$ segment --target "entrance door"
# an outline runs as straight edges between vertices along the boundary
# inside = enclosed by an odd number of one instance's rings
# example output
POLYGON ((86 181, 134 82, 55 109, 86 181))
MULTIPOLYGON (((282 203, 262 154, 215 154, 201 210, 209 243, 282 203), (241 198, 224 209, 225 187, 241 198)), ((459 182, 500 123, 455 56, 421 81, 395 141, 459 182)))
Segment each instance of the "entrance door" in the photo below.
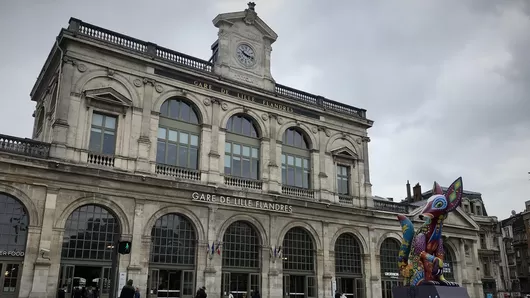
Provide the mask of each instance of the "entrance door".
POLYGON ((65 286, 68 295, 77 289, 81 290, 82 288, 91 289, 99 293, 98 297, 104 298, 108 297, 112 280, 111 279, 111 267, 87 266, 65 264, 61 266, 59 276, 59 282, 58 287, 65 286))
POLYGON ((195 271, 191 270, 180 270, 158 269, 152 269, 150 274, 148 284, 149 286, 148 297, 158 297, 173 298, 177 297, 182 298, 190 298, 194 296, 194 281, 195 271))
POLYGON ((0 280, 1 289, 0 290, 0 298, 9 297, 14 297, 12 298, 18 297, 18 295, 20 284, 20 280, 22 264, 20 263, 3 262, 5 263, 0 263, 0 280))
POLYGON ((392 292, 392 288, 396 286, 400 286, 403 284, 398 280, 382 280, 382 298, 391 298, 393 297, 392 292))
POLYGON ((296 275, 284 275, 284 297, 293 298, 309 298, 316 297, 316 280, 314 276, 296 275))
POLYGON ((227 272, 223 272, 222 279, 222 296, 227 298, 230 293, 236 298, 250 298, 253 291, 260 290, 260 273, 247 273, 227 272))
POLYGON ((355 287, 355 279, 353 278, 341 277, 337 277, 336 282, 337 280, 337 288, 339 292, 344 294, 346 297, 351 298, 355 297, 356 290, 355 287))

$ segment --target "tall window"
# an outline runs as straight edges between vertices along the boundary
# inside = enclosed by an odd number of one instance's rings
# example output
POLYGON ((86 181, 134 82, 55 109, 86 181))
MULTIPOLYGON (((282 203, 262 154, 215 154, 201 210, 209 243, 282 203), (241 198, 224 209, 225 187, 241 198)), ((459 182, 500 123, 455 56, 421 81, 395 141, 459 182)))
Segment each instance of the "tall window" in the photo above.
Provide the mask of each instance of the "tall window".
POLYGON ((454 261, 453 254, 452 252, 448 247, 444 245, 444 250, 445 254, 444 263, 443 274, 446 279, 446 280, 455 282, 454 269, 453 263, 454 261))
POLYGON ((362 256, 361 247, 357 239, 353 234, 345 233, 339 236, 335 244, 335 269, 337 288, 342 294, 343 292, 347 298, 359 298, 364 297, 363 275, 362 264, 362 256))
POLYGON ((260 143, 258 131, 254 120, 245 115, 239 114, 231 117, 228 121, 226 127, 225 160, 225 166, 224 171, 225 175, 250 179, 259 180, 259 155, 260 143))
POLYGON ((193 224, 186 218, 180 214, 173 213, 162 216, 158 219, 153 227, 151 232, 152 246, 150 254, 150 263, 164 264, 185 265, 193 267, 195 263, 195 259, 197 240, 195 230, 193 224))
POLYGON ((62 259, 77 259, 105 261, 110 261, 112 257, 113 245, 118 239, 120 232, 120 227, 116 218, 103 207, 95 205, 85 205, 77 209, 71 213, 66 222, 62 250, 62 259))
POLYGON ((307 138, 303 132, 295 128, 290 128, 285 131, 283 138, 282 157, 281 156, 282 166, 282 184, 302 188, 309 189, 311 185, 310 152, 307 138))
POLYGON ((348 166, 341 165, 337 165, 337 193, 341 195, 349 195, 350 193, 350 167, 348 166))
POLYGON ((382 283, 382 298, 392 298, 392 289, 394 286, 401 285, 401 283, 399 280, 399 271, 397 259, 398 253, 399 255, 400 244, 397 240, 390 238, 386 238, 381 245, 380 256, 381 277, 382 283))
POLYGON ((94 112, 92 116, 92 121, 89 145, 89 150, 94 153, 109 155, 115 155, 116 135, 117 118, 114 116, 107 115, 94 112))
POLYGON ((284 295, 287 297, 317 297, 317 287, 315 275, 315 251, 312 236, 304 229, 300 227, 294 227, 287 232, 284 238, 282 246, 283 250, 283 281, 284 295))
POLYGON ((198 113, 193 105, 182 99, 169 99, 161 105, 158 134, 157 153, 157 163, 180 167, 194 170, 198 169, 199 151, 199 140, 200 130, 198 113))

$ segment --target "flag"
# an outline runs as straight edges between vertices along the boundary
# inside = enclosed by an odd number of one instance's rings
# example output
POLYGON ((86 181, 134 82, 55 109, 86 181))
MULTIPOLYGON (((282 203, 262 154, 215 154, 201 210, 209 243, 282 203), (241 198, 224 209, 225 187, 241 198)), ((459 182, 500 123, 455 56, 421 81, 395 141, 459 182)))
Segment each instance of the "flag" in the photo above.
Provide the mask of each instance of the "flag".
POLYGON ((218 255, 221 255, 220 242, 217 242, 216 250, 218 255))
POLYGON ((282 246, 279 246, 276 254, 278 258, 279 257, 280 257, 282 253, 282 246))
POLYGON ((212 242, 211 249, 211 254, 213 255, 215 252, 215 242, 212 242))

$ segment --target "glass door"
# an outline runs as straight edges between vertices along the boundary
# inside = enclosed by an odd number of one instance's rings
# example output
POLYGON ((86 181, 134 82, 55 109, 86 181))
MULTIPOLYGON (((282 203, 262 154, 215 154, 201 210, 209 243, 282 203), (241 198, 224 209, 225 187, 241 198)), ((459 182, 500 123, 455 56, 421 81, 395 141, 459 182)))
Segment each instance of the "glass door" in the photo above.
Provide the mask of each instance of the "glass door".
POLYGON ((194 296, 194 280, 195 272, 191 270, 186 270, 182 272, 182 286, 181 297, 186 298, 190 298, 194 296))
POLYGON ((75 265, 61 265, 59 277, 59 282, 58 287, 62 287, 65 286, 66 288, 66 293, 72 293, 73 287, 73 281, 75 269, 75 265))
POLYGON ((1 269, 0 285, 2 285, 0 297, 4 298, 5 297, 14 297, 12 298, 18 297, 18 294, 20 282, 20 275, 22 267, 20 263, 0 263, 1 269))
POLYGON ((355 287, 355 280, 354 278, 342 277, 337 277, 337 288, 340 293, 344 294, 347 298, 351 298, 355 297, 356 290, 355 287))
POLYGON ((111 274, 112 272, 111 267, 104 267, 101 269, 101 273, 100 278, 98 284, 98 293, 99 293, 98 297, 104 298, 108 297, 110 290, 110 286, 112 281, 111 278, 111 274))

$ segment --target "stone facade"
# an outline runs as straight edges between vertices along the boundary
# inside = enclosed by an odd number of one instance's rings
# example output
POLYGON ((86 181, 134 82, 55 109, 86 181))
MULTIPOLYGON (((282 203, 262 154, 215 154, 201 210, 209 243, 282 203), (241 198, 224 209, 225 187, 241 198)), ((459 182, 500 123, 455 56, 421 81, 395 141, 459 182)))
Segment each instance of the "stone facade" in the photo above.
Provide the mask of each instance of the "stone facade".
MULTIPOLYGON (((153 227, 166 214, 176 214, 191 224, 194 233, 192 295, 196 288, 205 285, 209 297, 223 297, 224 250, 223 237, 232 224, 243 221, 253 228, 259 243, 259 287, 262 297, 282 297, 286 290, 284 281, 286 257, 275 253, 285 243, 287 235, 295 228, 309 236, 311 244, 299 249, 310 252, 303 260, 312 260, 312 269, 303 272, 305 297, 330 297, 339 277, 335 261, 339 256, 337 242, 341 235, 348 235, 359 250, 352 254, 361 265, 356 277, 355 297, 388 297, 383 288, 396 283, 397 263, 391 272, 382 270, 382 264, 395 257, 384 254, 387 241, 399 244, 401 237, 394 207, 404 208, 405 213, 416 216, 421 208, 393 203, 374 203, 369 176, 367 129, 374 123, 366 117, 366 111, 277 84, 270 74, 270 47, 276 36, 254 12, 253 7, 243 12, 218 16, 214 22, 220 29, 214 62, 205 61, 72 19, 68 28, 62 30, 31 93, 36 104, 34 138, 30 140, 0 135, 0 192, 19 201, 25 208, 29 217, 23 266, 17 291, 19 297, 55 297, 66 266, 79 266, 90 263, 85 257, 65 256, 64 243, 72 217, 82 206, 98 206, 112 215, 119 227, 119 240, 132 242, 131 253, 120 257, 117 272, 123 273, 143 290, 152 289, 153 268, 169 269, 152 261, 153 227), (199 132, 197 168, 181 168, 157 162, 158 131, 166 119, 160 108, 170 99, 177 99, 190 105, 196 113, 198 123, 191 128, 199 132), (259 179, 226 175, 225 147, 232 138, 226 124, 238 114, 252 120, 257 132, 259 179), (308 145, 304 150, 310 165, 307 175, 309 187, 292 186, 282 175, 282 153, 287 150, 284 137, 287 130, 298 131, 308 145), (113 155, 91 150, 96 113, 117 120, 113 129, 113 155), (243 39, 257 51, 255 66, 246 69, 235 65, 230 54, 239 43, 230 41, 231 36, 243 39), (348 169, 347 193, 338 189, 338 164, 348 169), (212 244, 219 244, 219 252, 207 252, 212 244)), ((483 297, 479 271, 477 225, 465 212, 459 210, 445 222, 446 246, 453 258, 450 268, 455 280, 466 287, 471 297, 483 297)), ((143 295, 156 296, 155 292, 143 295)))

